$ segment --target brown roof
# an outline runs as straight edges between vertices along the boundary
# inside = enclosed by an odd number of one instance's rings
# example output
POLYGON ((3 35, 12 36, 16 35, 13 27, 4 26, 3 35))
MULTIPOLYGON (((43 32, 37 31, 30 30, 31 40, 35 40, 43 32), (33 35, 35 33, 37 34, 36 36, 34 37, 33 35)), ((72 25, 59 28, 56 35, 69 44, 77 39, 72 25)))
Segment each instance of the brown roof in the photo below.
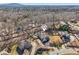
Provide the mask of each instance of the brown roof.
POLYGON ((67 46, 78 47, 79 47, 79 42, 76 38, 75 41, 71 42, 72 43, 67 44, 67 46))

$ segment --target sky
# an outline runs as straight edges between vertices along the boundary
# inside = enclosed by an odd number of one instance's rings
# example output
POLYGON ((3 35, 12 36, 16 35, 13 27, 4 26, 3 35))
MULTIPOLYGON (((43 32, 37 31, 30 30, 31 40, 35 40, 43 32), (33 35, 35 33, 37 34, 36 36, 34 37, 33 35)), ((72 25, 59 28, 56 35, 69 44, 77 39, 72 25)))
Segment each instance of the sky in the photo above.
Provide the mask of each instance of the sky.
POLYGON ((4 4, 13 3, 18 3, 26 5, 79 5, 79 0, 0 0, 0 4, 4 4))
POLYGON ((79 4, 79 0, 0 0, 0 4, 9 3, 25 3, 23 4, 28 3, 32 3, 30 4, 34 3, 38 4, 39 3, 60 3, 64 4, 65 3, 70 3, 68 4, 72 3, 73 5, 73 3, 77 4, 75 3, 79 4))
POLYGON ((24 5, 29 5, 27 4, 32 5, 79 5, 79 3, 20 3, 24 5))
MULTIPOLYGON (((12 3, 17 3, 25 5, 79 5, 79 3, 26 3, 14 2, 9 2, 12 3)), ((0 3, 1 4, 10 4, 8 2, 6 3, 0 3)))

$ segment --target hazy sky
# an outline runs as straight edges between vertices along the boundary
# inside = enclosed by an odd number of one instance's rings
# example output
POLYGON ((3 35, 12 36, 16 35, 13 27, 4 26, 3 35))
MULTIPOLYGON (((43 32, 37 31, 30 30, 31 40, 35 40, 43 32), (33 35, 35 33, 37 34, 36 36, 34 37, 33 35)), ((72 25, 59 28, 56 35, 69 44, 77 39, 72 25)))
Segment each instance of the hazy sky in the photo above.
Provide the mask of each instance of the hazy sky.
MULTIPOLYGON (((16 2, 16 3, 23 4, 23 5, 79 5, 79 3, 19 3, 19 2, 16 2)), ((9 4, 9 3, 0 3, 0 4, 9 4)), ((11 2, 12 4, 13 2, 11 2)), ((15 2, 14 3, 15 3, 15 2)))
POLYGON ((53 5, 51 4, 56 5, 79 5, 79 0, 0 0, 0 4, 11 3, 19 3, 24 4, 37 5, 42 5, 40 4, 47 5, 53 5))
POLYGON ((79 1, 79 0, 0 0, 1 5, 3 3, 77 3, 78 5, 79 1))
POLYGON ((45 5, 79 5, 79 3, 20 3, 26 5, 28 4, 33 5, 42 5, 40 4, 45 5))

